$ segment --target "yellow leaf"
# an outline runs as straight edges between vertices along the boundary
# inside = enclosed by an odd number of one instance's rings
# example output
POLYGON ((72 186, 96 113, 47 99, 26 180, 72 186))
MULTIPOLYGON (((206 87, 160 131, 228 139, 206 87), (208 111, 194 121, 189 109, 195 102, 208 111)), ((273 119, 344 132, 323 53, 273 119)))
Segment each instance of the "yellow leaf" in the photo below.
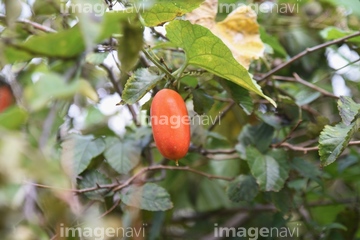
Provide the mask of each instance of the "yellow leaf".
POLYGON ((264 45, 260 38, 259 30, 259 26, 257 22, 257 15, 250 7, 242 5, 229 14, 223 21, 219 22, 215 21, 218 5, 218 0, 206 0, 197 9, 186 15, 187 20, 194 24, 198 24, 208 28, 218 37, 224 42, 231 51, 235 59, 243 66, 248 69, 251 61, 263 56, 264 49, 264 45))

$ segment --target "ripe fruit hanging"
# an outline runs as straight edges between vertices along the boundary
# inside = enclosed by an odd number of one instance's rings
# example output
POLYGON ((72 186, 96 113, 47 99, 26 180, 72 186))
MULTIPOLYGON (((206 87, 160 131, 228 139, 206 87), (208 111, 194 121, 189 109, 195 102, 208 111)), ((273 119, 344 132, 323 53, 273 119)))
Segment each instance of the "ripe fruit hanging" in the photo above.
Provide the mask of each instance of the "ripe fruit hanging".
POLYGON ((0 113, 4 111, 7 108, 13 103, 13 96, 11 90, 9 86, 1 82, 0 83, 0 113))
POLYGON ((156 145, 160 152, 164 157, 175 161, 178 166, 178 160, 182 158, 187 154, 190 143, 190 122, 185 103, 181 96, 176 91, 168 89, 161 89, 155 96, 152 102, 150 112, 153 134, 156 145))

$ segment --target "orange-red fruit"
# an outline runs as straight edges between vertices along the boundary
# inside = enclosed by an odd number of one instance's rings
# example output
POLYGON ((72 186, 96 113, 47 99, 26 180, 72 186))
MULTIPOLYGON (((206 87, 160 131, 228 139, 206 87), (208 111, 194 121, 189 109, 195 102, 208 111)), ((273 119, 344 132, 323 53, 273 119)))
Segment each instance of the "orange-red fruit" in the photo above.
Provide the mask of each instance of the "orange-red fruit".
POLYGON ((177 161, 182 158, 187 154, 190 143, 190 122, 185 103, 181 96, 176 91, 168 89, 161 89, 155 96, 152 102, 150 111, 153 134, 156 145, 162 155, 166 158, 177 161))
POLYGON ((4 111, 7 108, 13 103, 13 96, 10 87, 6 85, 1 85, 0 88, 0 112, 4 111))

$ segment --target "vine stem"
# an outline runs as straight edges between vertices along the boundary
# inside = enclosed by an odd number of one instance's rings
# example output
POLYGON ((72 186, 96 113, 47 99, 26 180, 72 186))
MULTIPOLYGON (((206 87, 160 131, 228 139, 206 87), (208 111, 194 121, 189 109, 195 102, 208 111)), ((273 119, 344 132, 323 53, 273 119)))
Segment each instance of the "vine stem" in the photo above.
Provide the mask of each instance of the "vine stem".
POLYGON ((232 181, 235 177, 229 177, 214 175, 194 169, 187 166, 180 167, 176 166, 154 165, 156 166, 151 166, 143 168, 131 177, 129 178, 122 184, 116 183, 101 185, 97 184, 93 187, 81 189, 73 189, 61 188, 40 184, 35 183, 27 181, 25 181, 26 184, 30 184, 40 188, 49 189, 74 192, 78 194, 83 193, 95 191, 101 189, 105 189, 115 192, 120 190, 128 186, 132 183, 142 175, 149 171, 166 170, 188 171, 205 177, 209 179, 218 179, 228 181, 232 181))
POLYGON ((174 79, 173 75, 164 67, 163 67, 161 63, 159 62, 152 56, 151 55, 146 49, 143 49, 142 51, 148 59, 152 62, 163 72, 171 79, 174 79))
POLYGON ((341 43, 347 40, 355 37, 360 36, 360 31, 347 36, 324 43, 307 49, 301 52, 293 57, 287 61, 279 65, 265 74, 259 78, 255 79, 258 81, 262 81, 273 75, 275 73, 289 65, 299 59, 308 54, 319 50, 335 44, 341 43))

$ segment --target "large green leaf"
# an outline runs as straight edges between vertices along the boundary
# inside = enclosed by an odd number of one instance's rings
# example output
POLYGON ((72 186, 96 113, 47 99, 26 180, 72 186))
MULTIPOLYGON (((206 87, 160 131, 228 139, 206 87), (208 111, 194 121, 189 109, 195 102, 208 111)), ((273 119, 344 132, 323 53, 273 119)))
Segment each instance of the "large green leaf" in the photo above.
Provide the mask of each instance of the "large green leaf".
POLYGON ((101 139, 96 139, 92 136, 71 135, 71 137, 65 140, 62 144, 62 157, 63 161, 71 165, 72 166, 68 166, 75 176, 83 172, 87 168, 90 163, 92 159, 100 155, 105 149, 105 142, 101 139))
POLYGON ((258 193, 258 186, 253 176, 249 175, 241 175, 236 178, 236 179, 229 183, 228 189, 227 190, 227 194, 230 200, 235 202, 244 201, 251 201, 255 198, 258 193))
POLYGON ((260 190, 265 191, 280 191, 283 187, 285 182, 288 176, 289 167, 287 162, 285 153, 277 153, 275 157, 270 155, 264 155, 259 152, 255 147, 249 146, 246 150, 247 161, 250 168, 252 174, 256 179, 257 183, 259 184, 260 190))
POLYGON ((122 139, 115 137, 108 137, 105 139, 106 145, 106 149, 104 154, 106 159, 111 167, 119 173, 122 174, 127 174, 131 170, 139 163, 141 151, 141 148, 139 143, 131 139, 122 139))
POLYGON ((264 95, 260 87, 250 76, 247 70, 235 60, 229 48, 216 36, 208 29, 199 25, 192 25, 189 21, 175 20, 166 26, 167 36, 171 42, 184 49, 185 53, 186 53, 187 63, 193 65, 203 68, 210 72, 235 83, 243 87, 248 90, 252 91, 263 97, 276 106, 276 103, 270 98, 264 95))
POLYGON ((322 166, 326 166, 334 162, 340 155, 348 145, 348 144, 355 132, 357 132, 360 126, 360 118, 349 125, 347 125, 342 122, 334 126, 327 125, 323 130, 320 135, 319 140, 319 153, 322 166))
POLYGON ((355 103, 351 98, 352 97, 342 96, 341 96, 338 102, 338 107, 340 114, 341 117, 343 121, 346 125, 350 125, 352 123, 354 119, 360 115, 360 104, 355 103))
POLYGON ((85 50, 85 46, 83 40, 81 32, 78 26, 59 32, 55 33, 51 33, 35 36, 30 37, 26 42, 22 43, 15 43, 11 45, 24 52, 31 55, 36 56, 54 57, 65 58, 71 58, 76 56, 85 50))
POLYGON ((174 19, 179 16, 181 16, 193 10, 199 6, 204 0, 177 0, 173 1, 165 0, 157 0, 155 4, 151 8, 146 10, 141 14, 145 22, 146 26, 155 26, 163 24, 174 19))
POLYGON ((151 69, 146 68, 142 68, 137 70, 136 70, 134 74, 129 78, 125 86, 125 88, 123 92, 121 104, 132 104, 138 101, 160 81, 164 78, 164 74, 160 74, 155 71, 151 69))
POLYGON ((173 206, 172 202, 171 202, 169 193, 163 188, 153 183, 147 183, 142 186, 137 186, 133 185, 125 189, 121 194, 121 200, 127 205, 150 211, 165 211, 172 208, 173 206))

